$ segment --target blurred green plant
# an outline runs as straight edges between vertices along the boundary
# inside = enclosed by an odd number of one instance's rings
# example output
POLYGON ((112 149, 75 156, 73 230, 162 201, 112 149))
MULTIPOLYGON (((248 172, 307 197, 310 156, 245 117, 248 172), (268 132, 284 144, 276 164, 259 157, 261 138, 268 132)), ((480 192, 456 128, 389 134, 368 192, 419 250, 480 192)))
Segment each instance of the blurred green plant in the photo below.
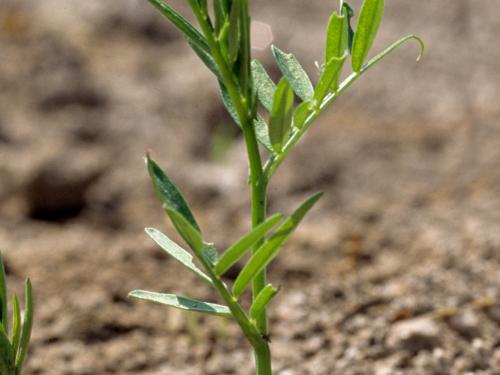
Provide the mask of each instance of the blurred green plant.
POLYGON ((18 297, 14 295, 12 301, 12 328, 9 336, 8 300, 5 269, 2 257, 0 254, 0 375, 20 375, 28 350, 31 334, 33 319, 33 310, 32 287, 29 278, 25 283, 25 310, 22 317, 18 297))
POLYGON ((267 312, 268 305, 279 290, 266 282, 266 268, 277 255, 303 218, 321 197, 321 193, 313 194, 285 219, 282 213, 267 217, 267 188, 273 175, 287 156, 318 116, 332 104, 336 98, 372 67, 397 48, 409 40, 416 40, 420 45, 422 55, 424 48, 422 40, 414 35, 403 37, 371 59, 367 59, 381 22, 384 11, 384 0, 363 0, 355 31, 352 26, 353 9, 346 1, 340 1, 339 9, 332 14, 327 27, 325 61, 319 66, 320 77, 315 86, 294 55, 285 53, 273 45, 272 52, 282 75, 278 85, 272 81, 262 64, 251 58, 250 19, 247 0, 195 0, 187 0, 199 29, 169 5, 161 0, 148 0, 157 10, 178 28, 194 51, 218 80, 222 102, 243 133, 249 164, 249 181, 251 193, 252 229, 223 252, 219 253, 213 243, 206 242, 190 208, 177 188, 150 156, 146 156, 146 163, 155 191, 174 227, 193 252, 187 251, 156 229, 147 228, 146 232, 161 248, 210 286, 217 290, 225 305, 199 301, 175 295, 136 290, 130 293, 131 297, 166 305, 180 309, 221 316, 235 320, 253 348, 256 362, 256 374, 271 375, 271 361, 267 312), (251 249, 251 255, 231 287, 221 278, 232 266, 243 258, 251 249), (350 55, 352 72, 340 83, 343 66, 350 55), (248 288, 252 289, 252 304, 244 307, 240 298, 248 288), (268 160, 263 163, 260 146, 267 152, 268 160), (269 124, 261 114, 264 111, 269 112, 269 124), (194 264, 193 255, 202 266, 204 271, 194 264), (295 105, 297 96, 300 103, 295 105))

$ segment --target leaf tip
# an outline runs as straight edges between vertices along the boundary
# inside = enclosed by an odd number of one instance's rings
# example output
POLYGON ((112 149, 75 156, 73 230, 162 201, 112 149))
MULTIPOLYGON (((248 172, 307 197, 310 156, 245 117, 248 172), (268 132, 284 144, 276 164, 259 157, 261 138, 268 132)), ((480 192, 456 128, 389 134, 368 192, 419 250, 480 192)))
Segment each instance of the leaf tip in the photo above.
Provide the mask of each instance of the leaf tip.
POLYGON ((416 60, 418 63, 423 58, 425 51, 425 44, 422 38, 418 37, 420 36, 413 35, 412 37, 417 41, 420 47, 420 51, 418 56, 416 60))
POLYGON ((278 57, 285 54, 284 52, 275 45, 273 44, 271 47, 272 52, 275 58, 279 58, 278 57))
POLYGON ((127 295, 127 298, 138 298, 138 296, 140 292, 139 290, 132 290, 134 291, 130 291, 127 295))
POLYGON ((313 194, 312 199, 315 200, 319 200, 324 194, 325 193, 321 191, 319 192, 315 192, 317 193, 313 194))

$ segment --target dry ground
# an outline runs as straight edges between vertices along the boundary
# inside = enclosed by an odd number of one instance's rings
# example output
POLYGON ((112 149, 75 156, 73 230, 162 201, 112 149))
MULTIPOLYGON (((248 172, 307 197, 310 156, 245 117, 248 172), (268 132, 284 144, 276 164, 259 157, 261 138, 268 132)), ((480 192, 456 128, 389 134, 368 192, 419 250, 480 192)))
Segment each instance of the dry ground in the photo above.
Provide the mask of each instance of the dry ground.
MULTIPOLYGON (((236 326, 229 321, 192 315, 127 300, 127 291, 137 288, 179 293, 215 301, 216 296, 162 253, 142 232, 143 226, 155 226, 172 233, 151 190, 141 158, 148 147, 189 198, 205 233, 222 248, 248 229, 248 193, 245 183, 246 168, 243 143, 218 101, 215 83, 175 32, 142 1, 4 0, 0 1, 0 247, 4 253, 11 287, 20 293, 24 276, 31 276, 36 290, 36 322, 26 375, 143 374, 252 374, 252 358, 236 326)), ((272 340, 276 375, 367 374, 500 374, 500 81, 498 32, 500 13, 495 0, 387 1, 387 15, 376 49, 407 33, 417 33, 427 41, 427 55, 421 63, 415 64, 416 46, 407 46, 371 72, 322 117, 279 172, 271 187, 270 210, 287 212, 307 194, 322 189, 326 195, 270 269, 272 280, 283 287, 271 310, 272 340)), ((335 1, 252 0, 255 19, 272 24, 277 46, 296 52, 314 78, 314 61, 322 59, 323 28, 335 1)), ((255 52, 275 74, 269 50, 255 52)), ((182 9, 183 1, 171 0, 172 4, 182 9)))

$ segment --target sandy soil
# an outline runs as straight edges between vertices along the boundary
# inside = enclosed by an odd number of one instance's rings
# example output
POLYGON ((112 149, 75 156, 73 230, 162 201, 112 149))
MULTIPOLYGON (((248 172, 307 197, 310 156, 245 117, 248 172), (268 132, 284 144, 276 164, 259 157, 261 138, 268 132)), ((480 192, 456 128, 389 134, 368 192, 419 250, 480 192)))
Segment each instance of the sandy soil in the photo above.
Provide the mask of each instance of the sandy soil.
MULTIPOLYGON (((223 249, 249 228, 244 145, 218 100, 216 84, 173 29, 142 1, 2 0, 0 6, 0 247, 5 255, 11 289, 21 293, 23 277, 31 276, 36 291, 36 321, 26 374, 68 375, 115 374, 252 374, 252 359, 247 346, 234 323, 130 301, 125 297, 130 289, 150 289, 217 301, 216 295, 161 252, 142 231, 145 226, 156 226, 176 239, 154 196, 141 159, 148 148, 188 197, 205 233, 223 249)), ((427 55, 421 63, 415 64, 416 46, 407 46, 371 72, 322 117, 278 173, 271 187, 270 210, 286 212, 312 191, 324 190, 325 196, 270 269, 271 281, 283 287, 271 310, 271 335, 276 375, 500 374, 500 111, 498 23, 500 15, 496 1, 443 0, 422 2, 402 0, 387 2, 387 16, 376 48, 381 48, 402 34, 417 33, 427 41, 427 55)), ((332 1, 258 0, 251 2, 255 19, 272 24, 276 45, 296 53, 314 78, 314 60, 322 60, 323 26, 335 5, 332 1)), ((254 51, 275 74, 270 51, 254 51)), ((184 10, 183 1, 171 0, 172 4, 184 10)))

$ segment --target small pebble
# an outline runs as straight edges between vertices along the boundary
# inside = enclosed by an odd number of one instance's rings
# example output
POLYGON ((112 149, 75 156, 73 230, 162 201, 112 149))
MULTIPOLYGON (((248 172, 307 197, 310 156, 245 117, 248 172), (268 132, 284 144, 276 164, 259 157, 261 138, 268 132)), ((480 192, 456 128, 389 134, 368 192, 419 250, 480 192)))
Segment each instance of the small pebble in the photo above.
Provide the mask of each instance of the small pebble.
POLYGON ((488 310, 488 314, 491 319, 498 323, 500 323, 500 306, 494 306, 488 310))
POLYGON ((307 339, 305 343, 304 344, 304 351, 307 356, 312 356, 318 353, 325 345, 324 339, 322 337, 318 336, 314 336, 308 339, 307 339))
POLYGON ((479 327, 479 320, 477 316, 473 312, 467 311, 467 312, 453 316, 449 321, 450 327, 463 336, 471 338, 479 336, 480 332, 479 327))
POLYGON ((399 322, 393 325, 388 335, 387 344, 390 348, 397 350, 404 350, 415 353, 421 350, 431 350, 439 345, 439 328, 432 318, 428 317, 420 317, 413 319, 399 322))

